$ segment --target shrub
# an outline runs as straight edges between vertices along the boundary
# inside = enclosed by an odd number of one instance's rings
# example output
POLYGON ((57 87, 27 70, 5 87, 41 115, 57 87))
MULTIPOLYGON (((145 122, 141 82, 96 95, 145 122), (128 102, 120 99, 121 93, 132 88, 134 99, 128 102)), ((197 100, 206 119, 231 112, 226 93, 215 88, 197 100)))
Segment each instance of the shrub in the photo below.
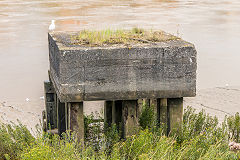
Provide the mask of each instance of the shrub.
POLYGON ((228 135, 228 138, 234 141, 239 142, 240 142, 240 117, 238 112, 234 115, 236 116, 233 116, 225 117, 224 126, 226 127, 228 135))
POLYGON ((144 129, 149 128, 153 128, 156 123, 155 118, 154 107, 153 105, 151 106, 146 105, 148 104, 143 104, 142 109, 142 111, 139 118, 139 123, 143 130, 144 129))
POLYGON ((35 139, 34 138, 31 134, 29 130, 23 125, 19 122, 18 123, 20 124, 1 124, 0 122, 0 159, 19 159, 19 157, 22 151, 32 143, 33 143, 35 139))
MULTIPOLYGON (((163 134, 161 128, 156 128, 153 124, 154 114, 146 111, 151 107, 149 107, 143 110, 142 118, 146 117, 150 118, 149 123, 144 123, 143 129, 137 134, 121 140, 116 125, 114 125, 103 132, 103 130, 95 129, 100 136, 94 136, 89 139, 89 135, 87 135, 85 147, 79 142, 74 133, 66 132, 61 137, 57 135, 51 135, 44 133, 36 138, 32 137, 29 131, 22 125, 2 125, 0 129, 0 147, 1 159, 25 159, 23 160, 36 159, 85 159, 140 159, 184 159, 192 160, 201 159, 240 159, 240 153, 236 153, 229 150, 228 144, 229 138, 232 139, 239 140, 239 130, 238 126, 240 122, 239 113, 233 116, 227 117, 221 126, 216 117, 211 117, 203 111, 195 114, 195 110, 189 107, 184 111, 183 122, 181 128, 178 132, 172 132, 168 137, 163 134)), ((87 129, 86 134, 91 134, 95 132, 93 124, 90 128, 88 125, 95 123, 92 117, 86 117, 87 119, 86 125, 87 129)))

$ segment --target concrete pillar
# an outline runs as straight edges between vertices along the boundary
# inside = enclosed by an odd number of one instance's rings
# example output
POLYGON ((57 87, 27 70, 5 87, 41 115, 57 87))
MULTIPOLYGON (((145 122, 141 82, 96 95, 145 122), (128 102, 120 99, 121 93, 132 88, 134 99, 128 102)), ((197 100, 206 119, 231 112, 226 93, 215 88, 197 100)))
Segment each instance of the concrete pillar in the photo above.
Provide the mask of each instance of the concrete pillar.
POLYGON ((137 100, 123 100, 122 103, 122 109, 123 127, 123 137, 125 138, 134 134, 136 134, 139 128, 138 119, 138 105, 137 100))
POLYGON ((70 120, 69 125, 70 125, 69 127, 71 131, 75 132, 76 135, 78 139, 78 141, 82 143, 83 146, 84 140, 84 121, 83 106, 83 102, 76 102, 74 103, 70 103, 69 118, 69 122, 70 120))
POLYGON ((71 104, 69 103, 65 103, 65 118, 66 130, 70 130, 70 115, 69 117, 70 112, 70 108, 71 104))
POLYGON ((104 108, 104 127, 105 129, 109 127, 111 127, 112 121, 112 115, 113 101, 105 101, 104 108))
POLYGON ((167 99, 165 98, 161 98, 157 100, 158 102, 157 101, 158 105, 157 109, 158 117, 158 125, 162 128, 164 129, 164 133, 167 134, 168 117, 167 110, 167 99))
POLYGON ((138 99, 138 107, 139 115, 141 115, 143 106, 143 99, 138 99))
POLYGON ((154 117, 155 115, 155 120, 158 121, 158 117, 157 113, 158 109, 157 99, 150 99, 150 107, 153 107, 154 117))
POLYGON ((46 128, 46 130, 53 129, 57 128, 57 115, 56 102, 56 98, 55 94, 56 95, 53 85, 50 81, 45 81, 44 84, 45 101, 46 112, 45 113, 46 119, 46 123, 44 128, 46 128))
POLYGON ((116 101, 114 101, 112 107, 112 122, 114 125, 115 123, 118 129, 119 130, 121 131, 123 127, 122 124, 122 101, 120 100, 116 101))
POLYGON ((169 120, 168 125, 169 127, 168 131, 170 131, 177 130, 180 126, 182 122, 183 114, 183 99, 182 97, 180 98, 169 98, 167 99, 168 111, 168 118, 169 120))
POLYGON ((66 126, 65 113, 65 103, 61 103, 58 98, 57 103, 57 122, 58 134, 61 136, 63 132, 67 131, 66 130, 66 126))

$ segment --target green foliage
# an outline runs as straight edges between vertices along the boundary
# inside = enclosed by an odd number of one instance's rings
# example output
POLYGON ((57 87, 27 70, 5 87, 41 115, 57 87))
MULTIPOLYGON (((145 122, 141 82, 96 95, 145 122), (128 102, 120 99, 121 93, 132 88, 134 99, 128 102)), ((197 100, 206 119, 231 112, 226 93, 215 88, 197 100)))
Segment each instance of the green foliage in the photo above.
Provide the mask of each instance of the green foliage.
POLYGON ((196 114, 194 109, 189 107, 186 109, 185 109, 183 117, 183 123, 181 127, 181 130, 178 130, 175 134, 173 130, 171 134, 173 135, 177 135, 176 136, 178 143, 181 143, 185 141, 188 141, 194 137, 198 136, 199 135, 204 135, 207 137, 214 137, 217 139, 216 140, 221 138, 225 136, 225 131, 220 128, 218 124, 218 120, 216 117, 212 117, 205 113, 204 109, 197 114, 196 114))
POLYGON ((148 104, 143 104, 142 109, 142 110, 141 114, 139 118, 139 122, 140 126, 144 129, 149 128, 155 127, 154 126, 156 123, 155 118, 154 107, 153 105, 151 106, 146 105, 148 104))
POLYGON ((19 159, 19 155, 20 155, 22 151, 32 143, 33 143, 35 139, 34 138, 31 134, 29 130, 25 126, 20 123, 18 125, 14 124, 1 124, 0 122, 0 159, 19 159))
POLYGON ((62 139, 61 137, 57 135, 53 135, 53 136, 46 133, 42 136, 37 138, 36 143, 34 143, 23 151, 21 157, 21 159, 27 160, 31 159, 32 160, 38 160, 65 159, 82 159, 89 156, 94 158, 95 154, 91 147, 87 147, 85 150, 82 146, 84 146, 74 137, 76 137, 74 133, 71 133, 71 135, 68 131, 67 133, 63 134, 62 139))
POLYGON ((140 159, 138 160, 155 159, 192 160, 201 159, 232 159, 240 159, 240 152, 235 153, 229 150, 228 143, 229 140, 239 140, 239 130, 240 118, 238 113, 233 116, 226 117, 225 121, 220 125, 216 117, 211 117, 203 111, 195 114, 195 110, 189 107, 185 110, 182 124, 177 131, 171 133, 168 137, 164 135, 161 128, 154 127, 154 114, 153 107, 144 106, 140 120, 143 129, 137 134, 125 139, 120 139, 121 132, 119 133, 116 125, 113 125, 104 131, 103 130, 103 121, 96 121, 92 115, 85 118, 85 127, 87 136, 85 138, 85 148, 76 137, 74 133, 67 132, 60 137, 57 135, 51 135, 44 133, 35 138, 31 136, 30 132, 22 125, 1 125, 0 132, 0 151, 1 155, 0 159, 22 159, 27 160, 32 159, 34 160, 49 159, 95 159, 93 160, 102 159, 140 159), (149 121, 146 124, 143 120, 149 121))
POLYGON ((116 124, 113 124, 111 127, 107 128, 104 134, 104 140, 106 149, 105 147, 106 154, 107 153, 109 154, 111 152, 114 145, 115 144, 119 142, 120 141, 120 137, 121 133, 120 134, 117 128, 116 124))
POLYGON ((240 142, 240 116, 238 112, 234 115, 236 116, 233 116, 225 117, 224 125, 227 127, 228 137, 232 140, 236 142, 240 142))

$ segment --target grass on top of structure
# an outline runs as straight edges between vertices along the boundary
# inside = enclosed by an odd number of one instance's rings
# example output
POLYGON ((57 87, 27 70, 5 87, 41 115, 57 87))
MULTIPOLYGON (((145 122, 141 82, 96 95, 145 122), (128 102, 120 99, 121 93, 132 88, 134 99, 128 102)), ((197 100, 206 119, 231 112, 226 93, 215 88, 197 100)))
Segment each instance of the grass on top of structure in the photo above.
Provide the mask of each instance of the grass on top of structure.
POLYGON ((123 44, 127 45, 143 43, 151 43, 168 41, 172 40, 181 39, 173 35, 169 34, 168 34, 162 31, 158 31, 146 30, 138 28, 134 28, 131 30, 125 30, 121 29, 117 30, 109 30, 111 29, 97 31, 85 30, 80 31, 77 35, 73 35, 71 36, 71 40, 73 45, 94 46, 107 46, 117 44, 123 44))

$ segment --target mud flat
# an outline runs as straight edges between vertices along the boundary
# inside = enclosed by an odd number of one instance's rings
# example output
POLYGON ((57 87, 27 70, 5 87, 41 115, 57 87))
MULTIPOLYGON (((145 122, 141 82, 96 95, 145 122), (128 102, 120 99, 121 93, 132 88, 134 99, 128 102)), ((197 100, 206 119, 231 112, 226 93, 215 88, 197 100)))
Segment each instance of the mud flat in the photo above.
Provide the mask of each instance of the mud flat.
POLYGON ((219 119, 219 121, 223 121, 226 114, 227 115, 233 115, 237 112, 240 112, 240 86, 231 86, 227 87, 218 87, 214 88, 204 89, 197 91, 197 96, 193 98, 185 98, 184 101, 184 107, 188 106, 192 106, 194 108, 199 112, 202 108, 203 109, 208 113, 211 115, 216 115, 219 119))
MULTIPOLYGON (((198 111, 204 108, 208 114, 212 115, 216 115, 219 119, 219 121, 223 121, 225 115, 232 115, 236 113, 236 112, 240 112, 240 86, 231 86, 227 87, 220 87, 198 90, 197 91, 197 96, 192 98, 184 98, 184 109, 187 106, 191 106, 198 111)), ((44 101, 39 99, 35 99, 28 102, 22 102, 10 101, 4 102, 0 100, 0 121, 5 123, 16 122, 18 118, 23 124, 27 125, 29 129, 33 128, 33 130, 38 123, 39 125, 39 120, 41 117, 42 110, 44 109, 44 101)), ((89 114, 92 112, 101 112, 103 105, 103 101, 95 101, 93 102, 85 102, 84 106, 86 106, 84 110, 85 114, 89 114)))
MULTIPOLYGON (((35 134, 36 132, 36 126, 39 125, 42 117, 42 112, 45 108, 44 104, 44 100, 36 99, 30 99, 32 100, 22 102, 18 102, 13 100, 11 101, 0 101, 0 122, 7 123, 18 123, 18 120, 23 124, 27 126, 31 131, 31 132, 35 134)), ((85 106, 84 113, 88 115, 92 113, 96 113, 96 111, 101 113, 102 111, 102 107, 104 103, 103 101, 95 101, 93 102, 85 102, 85 106)))

